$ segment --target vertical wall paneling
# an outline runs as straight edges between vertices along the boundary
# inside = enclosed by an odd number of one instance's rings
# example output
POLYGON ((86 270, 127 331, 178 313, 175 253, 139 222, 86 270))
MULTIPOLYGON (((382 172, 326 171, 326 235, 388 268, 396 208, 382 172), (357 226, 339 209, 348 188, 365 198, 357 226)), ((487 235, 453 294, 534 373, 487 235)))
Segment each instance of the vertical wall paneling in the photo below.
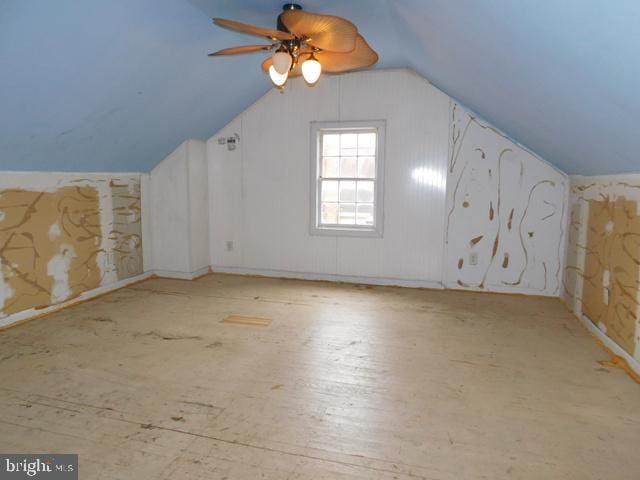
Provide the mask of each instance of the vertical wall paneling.
POLYGON ((242 219, 243 215, 242 194, 242 161, 244 137, 242 130, 241 119, 237 118, 206 142, 206 152, 208 161, 209 183, 209 240, 210 264, 219 267, 230 267, 242 264, 242 219), (224 143, 220 144, 217 139, 225 140, 236 135, 241 139, 232 151, 224 143))
POLYGON ((384 238, 362 238, 338 237, 337 264, 339 274, 369 277, 383 277, 440 283, 442 275, 442 248, 444 233, 442 220, 445 207, 447 142, 449 98, 420 77, 408 71, 384 71, 364 76, 352 75, 341 76, 341 120, 386 119, 386 141, 384 187, 384 238))
POLYGON ((335 240, 329 238, 321 238, 309 235, 309 190, 310 160, 309 156, 310 122, 316 120, 332 120, 337 116, 338 78, 326 77, 313 88, 306 87, 302 81, 291 82, 284 93, 272 90, 242 115, 243 205, 243 266, 257 269, 299 272, 334 273, 335 240))
POLYGON ((447 287, 457 288, 552 295, 559 295, 565 240, 568 178, 563 173, 536 157, 466 111, 454 102, 452 103, 447 212, 446 263, 447 287))
POLYGON ((361 72, 338 76, 324 76, 316 87, 309 88, 299 78, 291 81, 284 93, 272 90, 207 142, 210 178, 210 251, 213 269, 249 271, 263 273, 384 279, 389 283, 413 282, 436 287, 441 282, 448 139, 448 97, 417 75, 407 70, 361 72), (336 120, 353 121, 386 120, 385 194, 384 229, 383 239, 316 236, 309 234, 310 170, 310 122, 336 120), (239 130, 241 138, 237 149, 231 152, 217 142, 217 138, 231 135, 239 130), (233 250, 229 249, 229 241, 233 241, 233 250))
POLYGON ((181 272, 186 273, 190 271, 190 256, 188 243, 189 227, 188 202, 188 185, 186 164, 187 160, 187 146, 187 140, 151 171, 150 175, 151 197, 152 208, 151 215, 152 269, 167 272, 181 272))
POLYGON ((207 270, 209 257, 208 248, 208 215, 207 168, 204 142, 197 140, 187 140, 157 166, 152 171, 150 175, 151 228, 152 258, 152 270, 164 275, 190 278, 207 270))
POLYGON ((188 156, 188 161, 187 165, 188 173, 189 221, 190 267, 190 272, 202 272, 208 270, 210 264, 209 245, 209 210, 208 187, 208 164, 206 156, 206 143, 202 141, 189 141, 187 150, 188 156))
POLYGON ((143 270, 146 271, 152 270, 153 259, 152 250, 152 244, 151 239, 152 229, 151 225, 152 217, 151 213, 152 209, 151 195, 150 174, 145 173, 140 175, 141 207, 141 221, 142 237, 143 259, 143 270))

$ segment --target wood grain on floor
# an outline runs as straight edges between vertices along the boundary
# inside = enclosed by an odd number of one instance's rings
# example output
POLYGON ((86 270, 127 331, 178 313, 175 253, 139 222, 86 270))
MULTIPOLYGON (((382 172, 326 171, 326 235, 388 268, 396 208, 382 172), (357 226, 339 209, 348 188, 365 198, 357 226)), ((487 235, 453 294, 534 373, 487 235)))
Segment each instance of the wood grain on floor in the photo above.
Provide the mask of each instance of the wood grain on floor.
POLYGON ((640 479, 640 387, 619 369, 597 363, 608 357, 578 321, 569 314, 557 299, 376 287, 219 275, 210 275, 193 282, 154 279, 0 333, 0 452, 79 452, 81 478, 94 479, 400 479, 640 479), (269 328, 253 326, 232 327, 220 321, 239 312, 244 316, 273 319, 269 328))

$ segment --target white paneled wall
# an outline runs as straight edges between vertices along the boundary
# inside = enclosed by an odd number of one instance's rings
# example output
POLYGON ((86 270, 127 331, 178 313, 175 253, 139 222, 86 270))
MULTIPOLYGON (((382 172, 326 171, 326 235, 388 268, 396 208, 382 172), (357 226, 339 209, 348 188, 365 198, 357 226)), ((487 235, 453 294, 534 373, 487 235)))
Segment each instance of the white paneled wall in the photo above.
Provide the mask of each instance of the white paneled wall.
POLYGON ((365 279, 371 282, 438 286, 442 278, 449 120, 449 98, 416 74, 405 69, 354 73, 335 77, 325 76, 315 88, 309 88, 299 79, 291 82, 283 94, 272 90, 207 142, 209 177, 210 244, 211 262, 214 270, 236 271, 322 278, 365 279), (384 234, 382 238, 371 238, 314 236, 309 233, 310 216, 310 122, 335 121, 386 120, 384 234), (237 134, 241 137, 235 151, 217 142, 218 138, 237 134))
POLYGON ((210 138, 206 144, 206 153, 208 161, 209 180, 209 235, 211 263, 215 260, 217 265, 223 267, 230 267, 242 264, 243 209, 242 200, 243 166, 241 148, 231 151, 227 149, 226 145, 219 145, 217 139, 223 139, 234 134, 242 132, 241 121, 238 117, 215 136, 210 138), (228 249, 227 242, 231 242, 228 249))
POLYGON ((206 142, 197 140, 188 142, 189 217, 190 270, 192 274, 197 275, 207 271, 210 265, 209 250, 209 211, 208 188, 208 164, 206 154, 206 142))
POLYGON ((150 174, 151 206, 150 224, 151 232, 152 264, 154 270, 174 272, 175 271, 188 272, 190 263, 188 243, 187 241, 189 229, 188 214, 188 200, 187 191, 188 185, 186 165, 187 149, 188 142, 184 142, 170 155, 152 170, 150 174))
POLYGON ((149 183, 149 197, 144 199, 151 213, 146 216, 151 239, 151 270, 162 275, 183 278, 191 278, 207 271, 209 267, 208 227, 209 221, 206 149, 204 142, 197 140, 187 140, 150 172, 149 183))
POLYGON ((364 245, 360 238, 340 238, 337 260, 338 274, 349 275, 378 276, 440 282, 442 269, 443 217, 445 206, 446 176, 446 161, 448 149, 448 120, 449 98, 420 77, 407 71, 390 71, 383 74, 353 75, 342 77, 341 85, 340 120, 378 118, 387 120, 385 168, 384 241, 368 241, 364 252, 360 253, 364 245))
POLYGON ((143 227, 151 232, 151 269, 158 273, 189 278, 208 270, 306 278, 318 278, 375 283, 559 295, 566 227, 568 177, 473 116, 423 78, 408 70, 379 70, 324 77, 311 89, 298 78, 291 81, 283 93, 273 89, 206 142, 188 140, 152 171, 143 185, 143 199, 151 211, 143 227), (316 235, 310 234, 311 172, 311 123, 326 121, 369 121, 385 120, 383 238, 316 235))

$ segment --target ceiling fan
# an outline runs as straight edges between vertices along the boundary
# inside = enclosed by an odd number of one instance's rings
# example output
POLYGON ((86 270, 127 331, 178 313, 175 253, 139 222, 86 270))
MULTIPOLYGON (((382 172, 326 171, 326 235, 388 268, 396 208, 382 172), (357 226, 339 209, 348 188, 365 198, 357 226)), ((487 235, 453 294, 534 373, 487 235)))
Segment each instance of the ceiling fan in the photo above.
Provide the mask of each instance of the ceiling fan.
POLYGON ((369 67, 377 62, 379 56, 367 43, 354 24, 346 19, 337 16, 320 14, 303 11, 301 5, 290 3, 283 5, 283 10, 277 18, 277 29, 264 28, 221 18, 213 18, 214 23, 222 27, 248 34, 265 37, 273 42, 271 44, 249 45, 222 49, 209 55, 210 57, 250 53, 275 50, 272 56, 262 62, 262 69, 267 73, 276 88, 283 89, 289 77, 302 76, 307 84, 311 86, 316 84, 322 72, 339 73, 369 67))

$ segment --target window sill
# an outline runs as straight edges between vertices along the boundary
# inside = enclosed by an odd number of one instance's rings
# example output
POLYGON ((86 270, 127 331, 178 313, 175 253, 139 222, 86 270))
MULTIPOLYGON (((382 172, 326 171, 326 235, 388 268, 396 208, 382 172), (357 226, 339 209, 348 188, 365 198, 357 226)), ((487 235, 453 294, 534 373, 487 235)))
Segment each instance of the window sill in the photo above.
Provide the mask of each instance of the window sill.
POLYGON ((310 229, 310 234, 320 236, 332 236, 336 237, 340 236, 345 237, 376 238, 382 238, 383 235, 381 229, 365 229, 355 228, 333 227, 322 227, 312 226, 310 229))

